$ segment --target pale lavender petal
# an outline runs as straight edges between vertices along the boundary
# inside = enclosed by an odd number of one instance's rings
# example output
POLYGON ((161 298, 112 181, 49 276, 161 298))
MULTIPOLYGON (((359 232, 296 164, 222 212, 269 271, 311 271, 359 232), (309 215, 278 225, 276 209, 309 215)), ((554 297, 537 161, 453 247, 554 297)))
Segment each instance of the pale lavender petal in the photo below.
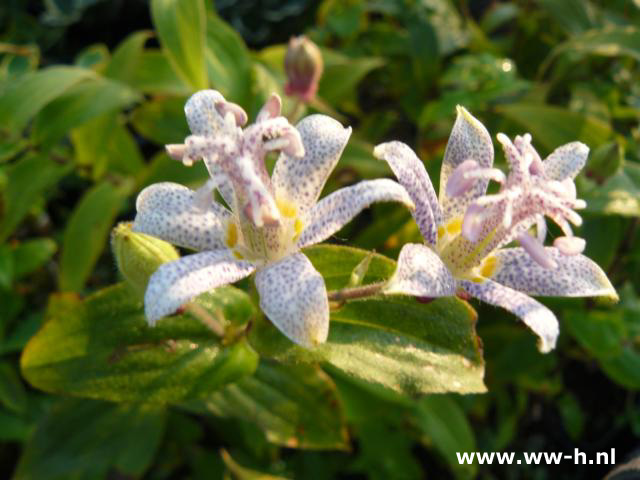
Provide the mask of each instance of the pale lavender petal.
POLYGON ((231 114, 237 126, 241 126, 245 125, 248 120, 248 116, 244 109, 238 105, 227 101, 216 103, 216 109, 221 115, 224 119, 228 114, 231 114))
POLYGON ((274 118, 280 115, 282 103, 280 98, 277 94, 273 93, 261 109, 256 118, 256 123, 258 123, 269 119, 274 118))
POLYGON ((424 297, 438 297, 454 295, 456 290, 456 282, 451 273, 436 253, 428 246, 417 244, 405 244, 400 253, 396 270, 383 291, 387 294, 400 294, 424 297))
POLYGON ((478 163, 474 160, 468 159, 457 166, 449 178, 446 187, 446 194, 450 197, 457 197, 467 192, 472 187, 476 180, 476 179, 467 176, 466 174, 478 169, 479 167, 478 163))
POLYGON ((251 274, 256 269, 251 263, 234 259, 231 251, 223 249, 188 255, 177 260, 161 265, 150 278, 145 295, 145 312, 148 322, 153 326, 158 319, 173 313, 182 305, 191 299, 200 294, 220 286, 235 282, 251 274))
POLYGON ((272 177, 272 183, 278 200, 290 203, 296 206, 298 215, 304 216, 315 204, 329 175, 338 161, 351 134, 351 129, 342 127, 340 123, 328 116, 316 114, 303 118, 296 127, 300 134, 305 153, 301 159, 283 152, 277 162, 272 177))
POLYGON ((532 298, 525 294, 490 280, 485 280, 479 283, 465 280, 458 281, 462 288, 471 295, 487 303, 504 308, 517 316, 539 337, 538 348, 542 353, 546 353, 555 348, 557 338, 559 334, 559 326, 555 315, 546 307, 532 298))
POLYGON ((545 269, 553 269, 557 268, 557 264, 547 251, 541 242, 536 238, 530 235, 525 231, 518 236, 518 240, 523 248, 530 257, 533 260, 540 266, 545 269))
POLYGON ((425 240, 434 246, 437 241, 437 229, 442 223, 442 213, 432 184, 424 165, 411 148, 400 142, 395 141, 377 145, 374 150, 374 156, 387 162, 402 186, 406 189, 416 208, 412 214, 425 240))
POLYGON ((544 172, 549 179, 562 181, 568 178, 574 179, 579 172, 584 166, 588 157, 589 149, 586 145, 580 142, 571 142, 555 149, 543 162, 544 168, 544 172))
POLYGON ((324 198, 313 207, 306 217, 303 217, 304 227, 298 242, 299 248, 321 242, 339 230, 362 210, 377 202, 386 202, 393 201, 402 203, 412 210, 413 204, 406 191, 401 185, 390 179, 378 179, 362 181, 354 185, 336 191, 324 198))
POLYGON ((231 218, 231 214, 225 208, 211 200, 204 208, 198 206, 195 197, 195 192, 179 184, 166 182, 151 185, 145 188, 138 196, 136 202, 137 213, 132 230, 158 237, 175 245, 190 248, 196 250, 213 250, 225 247, 224 241, 227 225, 231 218))
POLYGON ((260 307, 272 323, 293 342, 306 347, 311 347, 326 341, 329 327, 329 307, 326 289, 323 278, 315 269, 306 256, 300 253, 296 253, 265 267, 257 272, 255 278, 256 287, 260 296, 260 307))
POLYGON ((551 247, 545 247, 546 253, 557 265, 556 269, 551 272, 538 264, 521 248, 501 249, 494 253, 496 257, 496 268, 490 278, 502 284, 531 295, 548 296, 583 297, 588 296, 604 296, 617 299, 617 294, 604 272, 597 264, 587 257, 579 254, 568 256, 562 254, 558 249, 551 247))
POLYGON ((564 255, 570 256, 579 254, 583 252, 586 246, 586 242, 583 238, 572 236, 565 236, 561 237, 557 237, 554 241, 554 246, 564 255))
POLYGON ((483 230, 485 215, 485 209, 482 205, 473 204, 469 205, 463 218, 461 229, 462 235, 471 242, 477 242, 483 232, 483 230))
POLYGON ((475 118, 463 107, 457 106, 457 118, 448 141, 441 169, 439 197, 445 223, 454 218, 463 215, 466 208, 474 199, 485 193, 489 179, 479 179, 469 191, 463 196, 453 197, 447 196, 446 188, 449 178, 457 166, 469 159, 476 161, 481 168, 490 168, 493 163, 494 150, 490 135, 480 121, 475 118))
POLYGON ((234 126, 227 124, 225 117, 227 111, 233 114, 234 123, 240 120, 246 122, 246 115, 240 106, 227 102, 223 96, 218 91, 212 90, 201 90, 190 97, 185 106, 185 113, 190 129, 194 135, 211 136, 215 136, 216 133, 234 126))

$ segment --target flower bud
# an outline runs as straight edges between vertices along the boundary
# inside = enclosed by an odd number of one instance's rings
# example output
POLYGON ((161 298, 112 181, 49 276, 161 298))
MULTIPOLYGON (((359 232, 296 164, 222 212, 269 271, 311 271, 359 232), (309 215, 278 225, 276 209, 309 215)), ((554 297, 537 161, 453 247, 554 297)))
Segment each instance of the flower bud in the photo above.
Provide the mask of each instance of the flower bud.
POLYGON ((137 293, 143 296, 150 277, 161 264, 171 261, 176 260, 181 257, 176 249, 170 244, 158 238, 132 231, 131 229, 132 223, 124 222, 118 225, 112 230, 111 239, 111 245, 118 269, 127 283, 131 285, 137 293))
POLYGON ((306 102, 311 101, 315 95, 323 69, 323 62, 321 53, 316 44, 304 36, 298 36, 290 39, 284 62, 284 66, 287 77, 287 83, 285 86, 285 93, 291 96, 296 95, 306 102))

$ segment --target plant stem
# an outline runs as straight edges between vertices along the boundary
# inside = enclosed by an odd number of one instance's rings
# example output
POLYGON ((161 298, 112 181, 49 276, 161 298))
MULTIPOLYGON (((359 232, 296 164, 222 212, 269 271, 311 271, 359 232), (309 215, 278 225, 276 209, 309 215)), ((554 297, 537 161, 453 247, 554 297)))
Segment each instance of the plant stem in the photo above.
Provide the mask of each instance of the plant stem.
POLYGON ((184 305, 184 310, 203 322, 217 337, 224 337, 225 331, 222 322, 203 307, 197 303, 191 302, 184 305))
POLYGON ((380 282, 361 286, 342 289, 328 292, 328 299, 331 301, 337 301, 339 302, 348 300, 374 296, 380 294, 386 282, 380 282))

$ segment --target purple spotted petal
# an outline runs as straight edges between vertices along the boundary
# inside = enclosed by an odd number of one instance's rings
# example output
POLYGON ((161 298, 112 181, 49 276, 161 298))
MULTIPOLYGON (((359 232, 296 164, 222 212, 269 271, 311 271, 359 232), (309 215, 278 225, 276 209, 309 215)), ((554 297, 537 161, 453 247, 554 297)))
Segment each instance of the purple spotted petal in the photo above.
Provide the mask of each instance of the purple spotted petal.
POLYGON ((438 297, 454 295, 456 290, 456 282, 451 273, 434 251, 427 246, 418 244, 405 244, 400 253, 396 271, 385 288, 385 294, 402 294, 423 297, 438 297))
POLYGON ((305 227, 298 242, 299 248, 321 242, 339 230, 362 210, 377 202, 386 202, 393 201, 402 203, 413 209, 413 204, 406 191, 401 185, 390 179, 377 179, 373 180, 362 181, 352 186, 343 188, 325 197, 313 207, 304 220, 305 227))
POLYGON ((144 189, 138 196, 136 202, 137 213, 132 230, 158 237, 175 245, 197 250, 212 250, 224 247, 225 227, 227 222, 231 217, 230 213, 222 206, 212 201, 205 204, 195 201, 195 192, 179 184, 166 182, 154 184, 144 189))
POLYGON ((434 246, 437 240, 437 228, 442 222, 442 213, 431 181, 423 164, 410 147, 400 142, 395 141, 377 145, 373 155, 389 163, 400 184, 404 186, 415 205, 415 209, 412 214, 425 240, 434 246))
POLYGON ((474 185, 463 196, 451 197, 447 195, 446 188, 450 176, 459 164, 467 160, 475 160, 481 168, 490 168, 493 163, 494 150, 490 136, 483 124, 462 107, 457 106, 457 118, 448 141, 441 169, 439 198, 445 222, 464 214, 466 207, 476 198, 482 195, 486 192, 489 179, 484 178, 478 179, 474 185))
POLYGON ((527 295, 490 280, 486 280, 481 283, 476 283, 472 281, 460 280, 460 286, 471 295, 487 303, 504 308, 519 317, 539 338, 538 347, 541 352, 547 353, 555 347, 559 331, 558 321, 552 312, 546 307, 527 295))
POLYGON ((213 136, 222 130, 231 127, 226 123, 225 116, 227 112, 232 113, 232 126, 246 122, 247 118, 246 114, 240 106, 228 102, 218 91, 212 90, 202 90, 191 96, 185 105, 185 113, 190 129, 194 135, 213 136))
POLYGON ((550 271, 542 267, 536 262, 521 248, 502 249, 496 252, 497 262, 497 267, 491 278, 500 283, 530 295, 549 296, 581 297, 588 296, 604 296, 617 298, 616 292, 604 272, 595 262, 583 255, 563 255, 554 247, 545 247, 547 254, 557 265, 557 269, 550 271))
POLYGON ((258 271, 255 277, 256 286, 260 296, 260 307, 273 324, 292 341, 302 346, 309 347, 325 342, 328 334, 329 324, 329 308, 326 288, 322 276, 318 273, 305 255, 298 253, 287 257, 258 271))
POLYGON ((250 262, 235 260, 229 250, 215 250, 185 256, 175 261, 164 264, 151 276, 145 295, 145 312, 148 322, 153 326, 158 319, 173 313, 182 305, 197 295, 223 285, 235 282, 251 274, 256 269, 250 262))
POLYGON ((588 157, 589 149, 586 145, 580 142, 571 142, 555 149, 543 162, 544 172, 549 179, 560 181, 564 180, 568 178, 574 179, 579 172, 584 166, 588 157))
POLYGON ((298 215, 304 215, 315 204, 329 175, 337 163, 350 136, 351 128, 345 128, 337 121, 327 116, 317 114, 306 117, 299 122, 296 127, 300 134, 304 148, 304 155, 301 159, 282 152, 277 162, 272 177, 272 183, 278 198, 296 205, 298 215))

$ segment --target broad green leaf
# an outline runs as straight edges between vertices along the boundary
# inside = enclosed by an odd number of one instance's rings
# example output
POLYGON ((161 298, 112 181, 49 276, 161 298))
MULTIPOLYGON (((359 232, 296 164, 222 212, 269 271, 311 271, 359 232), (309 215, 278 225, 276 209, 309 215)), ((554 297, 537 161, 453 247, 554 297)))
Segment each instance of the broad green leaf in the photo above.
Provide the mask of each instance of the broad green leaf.
MULTIPOLYGON (((273 327, 265 321, 255 323, 249 338, 261 354, 289 362, 312 361, 327 362, 349 375, 398 392, 411 394, 453 392, 468 393, 486 391, 483 383, 484 367, 480 342, 475 332, 475 314, 469 305, 456 298, 443 298, 427 304, 420 303, 413 297, 390 296, 351 301, 332 310, 330 331, 327 343, 310 350, 297 347, 287 340, 273 327)), ((328 290, 343 288, 348 284, 352 271, 369 252, 352 248, 325 245, 306 249, 305 252, 325 279, 328 290)), ((395 262, 380 255, 374 255, 363 284, 388 278, 395 267, 395 262)))
POLYGON ((220 91, 227 99, 245 106, 250 103, 251 77, 251 59, 248 51, 240 35, 215 14, 209 14, 207 18, 206 45, 206 63, 210 83, 213 88, 220 91))
POLYGON ((185 95, 189 93, 190 89, 182 78, 177 75, 172 68, 167 57, 157 49, 144 49, 145 42, 154 35, 151 31, 140 31, 132 34, 118 45, 105 72, 105 76, 117 80, 145 93, 151 93, 185 95))
POLYGON ((165 54, 178 74, 195 90, 207 88, 208 84, 207 70, 205 60, 206 21, 204 0, 151 0, 151 7, 152 18, 165 54))
POLYGON ((581 198, 584 198, 587 203, 587 211, 596 214, 631 216, 636 217, 640 216, 640 165, 628 162, 617 173, 607 179, 604 184, 600 185, 581 178, 581 198))
POLYGON ((78 166, 91 172, 93 178, 98 179, 109 173, 121 173, 127 175, 138 175, 143 171, 144 161, 135 138, 127 128, 121 115, 115 114, 107 114, 95 118, 73 129, 70 133, 71 140, 74 147, 75 159, 78 166))
POLYGON ((245 377, 210 396, 204 403, 206 409, 220 416, 235 417, 257 423, 260 428, 264 430, 269 441, 277 444, 295 448, 330 449, 343 449, 347 447, 347 434, 342 408, 338 398, 335 384, 319 367, 308 365, 284 365, 263 360, 258 367, 254 375, 245 377))
POLYGON ((318 95, 332 105, 335 105, 355 95, 355 89, 359 82, 371 71, 384 65, 384 60, 380 58, 368 57, 358 57, 352 58, 328 49, 322 49, 322 53, 325 66, 323 74, 319 84, 318 95))
POLYGON ((28 147, 28 142, 24 138, 20 137, 19 138, 9 139, 3 138, 0 143, 0 164, 10 160, 28 147))
POLYGON ((9 236, 34 205, 37 200, 63 177, 70 170, 70 165, 60 164, 43 155, 29 155, 3 169, 7 177, 6 187, 2 193, 2 203, 0 207, 0 242, 9 236))
POLYGON ((537 3, 544 9, 569 33, 578 34, 595 26, 594 13, 595 13, 591 4, 588 0, 564 0, 560 1, 552 0, 537 0, 537 3))
MULTIPOLYGON (((258 361, 256 353, 243 340, 224 348, 203 321, 186 314, 169 317, 159 321, 156 327, 147 327, 141 302, 123 283, 101 291, 82 301, 74 294, 60 294, 52 297, 43 327, 28 343, 21 358, 22 375, 35 387, 48 392, 116 401, 137 401, 163 403, 173 403, 210 395, 213 391, 254 371, 258 361)), ((245 292, 225 286, 198 298, 198 303, 212 315, 234 323, 245 323, 253 313, 253 307, 245 292)))
POLYGON ((625 56, 629 56, 640 61, 640 29, 635 26, 624 26, 610 25, 601 29, 587 31, 579 35, 575 35, 567 42, 555 48, 552 53, 552 57, 565 52, 590 54, 610 57, 625 56))
POLYGON ((151 162, 146 171, 145 177, 142 182, 142 186, 146 186, 155 183, 166 181, 176 182, 194 188, 198 188, 210 178, 209 174, 203 162, 196 162, 192 167, 187 167, 181 163, 169 158, 165 152, 160 152, 152 158, 151 162))
POLYGON ((98 73, 102 73, 108 65, 110 58, 109 50, 105 44, 94 44, 85 48, 75 57, 74 64, 80 67, 90 69, 98 73))
POLYGON ((611 126, 598 118, 559 107, 546 105, 538 105, 518 103, 496 106, 498 112, 519 125, 532 135, 534 144, 542 145, 549 152, 566 143, 579 140, 585 143, 592 148, 600 145, 608 140, 612 134, 611 126))
POLYGON ((138 63, 143 52, 146 41, 153 36, 153 32, 149 31, 139 31, 131 34, 120 43, 113 53, 104 73, 106 77, 125 83, 130 84, 134 71, 139 68, 138 63))
POLYGON ((221 450, 220 453, 226 467, 233 475, 236 480, 288 480, 288 477, 278 476, 265 473, 244 467, 235 461, 226 450, 221 450))
MULTIPOLYGON (((22 319, 8 335, 0 341, 0 354, 20 352, 24 347, 29 339, 34 335, 39 328, 42 322, 42 316, 39 312, 34 314, 31 314, 22 319)), ((7 308, 6 304, 3 305, 7 308)))
POLYGON ((15 480, 60 480, 72 478, 104 478, 110 469, 114 469, 124 476, 140 477, 150 465, 162 438, 166 421, 166 412, 161 406, 119 404, 90 400, 68 399, 58 402, 40 422, 26 444, 14 476, 15 480))
POLYGON ((0 244, 0 288, 9 290, 13 282, 14 274, 14 260, 12 252, 10 246, 6 244, 0 244))
MULTIPOLYGON (((35 142, 48 144, 67 134, 70 129, 103 114, 117 111, 129 106, 140 99, 139 95, 126 85, 115 81, 98 78, 94 80, 85 81, 71 87, 63 94, 46 106, 37 116, 34 124, 33 135, 35 142)), ((101 133, 106 136, 106 132, 101 133)))
POLYGON ((24 241, 17 245, 13 250, 14 278, 19 279, 39 268, 49 260, 57 250, 57 245, 51 238, 38 238, 24 241))
POLYGON ((471 452, 476 450, 476 444, 473 432, 464 412, 452 397, 441 395, 429 395, 418 401, 416 409, 417 424, 426 435, 429 443, 442 455, 453 470, 461 472, 470 477, 474 476, 477 469, 476 465, 459 464, 456 452, 471 452))
POLYGON ((163 95, 168 94, 185 96, 190 94, 193 90, 188 83, 175 73, 165 55, 158 50, 150 49, 143 52, 140 56, 137 66, 133 71, 131 75, 130 85, 136 89, 145 93, 163 95))
POLYGON ((128 185, 117 187, 106 181, 95 186, 87 192, 77 205, 69 219, 64 234, 60 264, 59 283, 61 291, 81 291, 105 245, 110 230, 130 188, 128 185))
POLYGON ((16 372, 15 367, 7 362, 0 363, 0 403, 6 408, 16 413, 24 412, 27 406, 26 403, 26 392, 21 380, 16 372))
POLYGON ((89 78, 95 78, 95 74, 90 70, 77 67, 57 66, 43 69, 33 73, 26 74, 20 77, 20 81, 12 82, 6 90, 2 91, 0 98, 0 126, 17 130, 22 129, 32 117, 38 113, 43 107, 66 91, 74 85, 89 78))
POLYGON ((144 103, 133 112, 132 119, 132 123, 137 132, 145 138, 159 145, 174 143, 182 143, 186 137, 190 134, 190 130, 186 121, 184 112, 185 98, 181 97, 167 97, 163 98, 157 98, 144 103))
POLYGON ((21 416, 11 412, 0 409, 0 424, 3 428, 0 428, 0 440, 10 442, 24 442, 32 430, 32 425, 21 416))

